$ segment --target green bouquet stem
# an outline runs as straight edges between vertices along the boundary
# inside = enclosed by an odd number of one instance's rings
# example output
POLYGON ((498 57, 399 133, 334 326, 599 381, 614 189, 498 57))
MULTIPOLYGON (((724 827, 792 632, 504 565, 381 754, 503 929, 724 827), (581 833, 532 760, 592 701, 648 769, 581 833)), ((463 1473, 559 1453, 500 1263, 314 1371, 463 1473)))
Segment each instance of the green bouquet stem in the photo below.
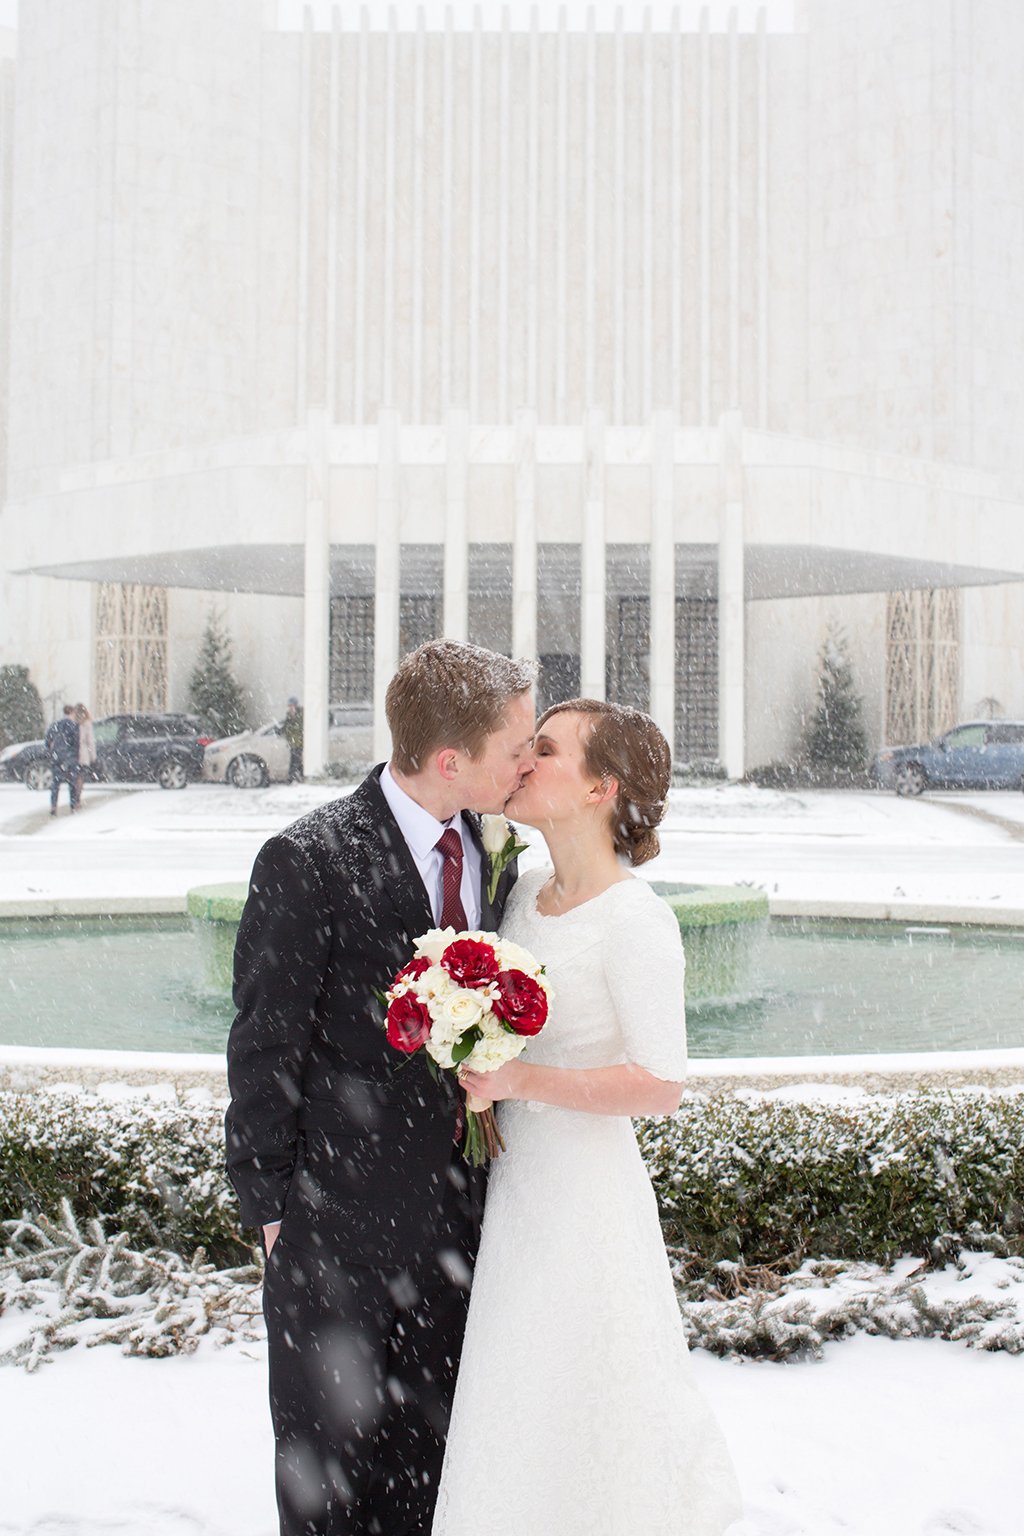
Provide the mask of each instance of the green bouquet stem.
POLYGON ((466 1106, 466 1127, 463 1154, 473 1167, 478 1167, 498 1156, 506 1147, 497 1126, 492 1103, 469 1097, 466 1106))

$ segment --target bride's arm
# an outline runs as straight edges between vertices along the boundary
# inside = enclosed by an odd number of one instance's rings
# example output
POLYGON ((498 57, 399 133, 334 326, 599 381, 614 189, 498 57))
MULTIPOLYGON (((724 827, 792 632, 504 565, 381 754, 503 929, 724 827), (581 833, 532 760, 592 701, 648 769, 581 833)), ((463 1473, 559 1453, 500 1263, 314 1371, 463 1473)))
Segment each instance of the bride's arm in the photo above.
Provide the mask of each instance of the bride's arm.
POLYGON ((584 1069, 551 1067, 515 1060, 492 1072, 461 1071, 458 1078, 469 1093, 483 1099, 499 1100, 514 1098, 603 1115, 641 1116, 672 1114, 679 1108, 684 1083, 660 1079, 642 1067, 629 1063, 599 1068, 584 1069))
POLYGON ((606 947, 605 975, 621 1031, 625 1064, 599 1068, 558 1068, 518 1059, 491 1073, 464 1072, 459 1075, 469 1092, 483 1099, 517 1098, 601 1115, 624 1116, 672 1114, 679 1108, 687 1067, 684 984, 685 962, 677 919, 666 903, 650 894, 643 900, 637 891, 631 909, 617 917, 614 939, 606 947))

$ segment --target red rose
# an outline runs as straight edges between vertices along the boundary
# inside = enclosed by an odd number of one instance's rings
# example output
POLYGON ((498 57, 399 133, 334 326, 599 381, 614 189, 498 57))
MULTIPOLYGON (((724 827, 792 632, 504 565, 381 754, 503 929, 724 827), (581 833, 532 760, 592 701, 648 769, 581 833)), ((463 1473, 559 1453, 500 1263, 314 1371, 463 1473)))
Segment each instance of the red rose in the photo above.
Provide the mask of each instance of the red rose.
POLYGON ((430 1033, 431 1022, 428 1007, 410 992, 391 1001, 387 1014, 387 1042, 397 1050, 407 1053, 413 1053, 425 1043, 430 1033))
POLYGON ((425 956, 415 956, 396 973, 393 984, 410 981, 416 978, 429 968, 430 962, 425 956))
POLYGON ((498 996, 492 1003, 493 1012, 516 1033, 523 1036, 537 1035, 545 1024, 548 1013, 548 1000, 545 991, 537 981, 522 971, 512 969, 501 972, 497 978, 498 996))
POLYGON ((468 939, 456 941, 449 945, 441 957, 441 964, 456 983, 469 988, 482 987, 495 980, 499 974, 500 967, 493 947, 483 942, 468 939))

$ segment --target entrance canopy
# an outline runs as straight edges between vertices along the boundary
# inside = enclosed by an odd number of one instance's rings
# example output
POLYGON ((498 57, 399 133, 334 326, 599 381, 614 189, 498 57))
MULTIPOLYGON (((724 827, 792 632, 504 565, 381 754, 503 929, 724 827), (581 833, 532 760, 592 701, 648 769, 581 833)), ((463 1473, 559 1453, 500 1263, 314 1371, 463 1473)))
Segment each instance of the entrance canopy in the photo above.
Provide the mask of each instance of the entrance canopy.
POLYGON ((512 423, 480 425, 453 409, 438 426, 404 424, 395 410, 383 409, 372 427, 331 426, 317 409, 303 428, 68 470, 56 484, 8 504, 7 569, 65 579, 303 597, 306 772, 316 774, 326 761, 331 599, 373 595, 373 699, 377 756, 387 752, 384 695, 399 658, 401 596, 433 593, 441 601, 441 633, 467 638, 471 604, 485 592, 509 597, 512 653, 534 657, 544 649, 549 608, 571 607, 578 638, 581 693, 602 698, 606 685, 609 597, 648 593, 650 710, 669 740, 676 740, 677 598, 716 598, 719 756, 731 778, 745 772, 745 604, 775 599, 1024 583, 1024 510, 994 475, 975 468, 748 430, 737 412, 723 415, 714 428, 688 428, 663 411, 644 424, 612 427, 595 408, 576 426, 541 425, 533 410, 520 410, 512 423))
MULTIPOLYGON (((748 601, 931 588, 977 587, 1024 580, 1024 569, 1009 570, 858 550, 846 550, 807 544, 746 544, 744 594, 748 601)), ((216 545, 208 547, 32 566, 31 574, 94 582, 140 583, 144 585, 302 597, 304 590, 305 546, 300 544, 216 545)), ((676 543, 676 587, 678 596, 715 596, 717 589, 718 545, 676 543)), ((330 595, 374 591, 374 550, 372 545, 331 545, 330 595)), ((435 575, 428 545, 404 545, 400 572, 403 589, 418 590, 435 575)), ((511 579, 512 545, 479 545, 487 591, 498 589, 511 579)), ((629 554, 635 546, 607 544, 608 586, 628 593, 636 582, 629 554)), ((564 562, 567 578, 578 561, 578 546, 549 545, 549 560, 564 562)))

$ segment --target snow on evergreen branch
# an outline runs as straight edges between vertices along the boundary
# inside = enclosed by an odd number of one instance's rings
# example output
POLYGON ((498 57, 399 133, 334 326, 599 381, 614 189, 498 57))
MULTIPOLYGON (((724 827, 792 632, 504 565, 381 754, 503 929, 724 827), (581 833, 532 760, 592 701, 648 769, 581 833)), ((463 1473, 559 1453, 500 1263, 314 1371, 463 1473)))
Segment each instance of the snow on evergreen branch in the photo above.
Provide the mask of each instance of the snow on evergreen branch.
POLYGON ((217 1270, 199 1249, 190 1262, 178 1254, 157 1248, 133 1249, 125 1232, 107 1235, 98 1217, 80 1225, 65 1199, 58 1220, 42 1216, 2 1222, 5 1246, 0 1261, 0 1313, 26 1312, 26 1326, 0 1355, 0 1364, 20 1364, 32 1371, 52 1353, 76 1345, 119 1344, 128 1355, 161 1356, 193 1352, 203 1336, 213 1334, 215 1343, 258 1339, 262 1334, 259 1289, 263 1274, 256 1264, 217 1270))

